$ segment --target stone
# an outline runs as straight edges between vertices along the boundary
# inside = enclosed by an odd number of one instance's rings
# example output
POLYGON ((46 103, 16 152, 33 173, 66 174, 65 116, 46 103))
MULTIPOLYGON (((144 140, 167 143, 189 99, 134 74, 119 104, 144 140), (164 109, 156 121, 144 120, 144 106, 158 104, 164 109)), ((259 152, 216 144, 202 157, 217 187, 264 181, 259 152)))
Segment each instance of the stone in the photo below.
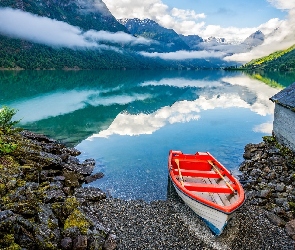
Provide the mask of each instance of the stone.
POLYGON ((58 223, 58 220, 54 215, 51 209, 50 205, 46 204, 47 205, 40 204, 38 209, 39 211, 37 215, 39 223, 34 226, 34 233, 36 238, 36 242, 40 250, 41 249, 48 249, 48 245, 49 246, 53 249, 58 247, 60 240, 60 231, 58 223))
POLYGON ((73 250, 83 250, 87 249, 87 236, 85 235, 80 235, 76 237, 73 242, 73 250))
POLYGON ((266 213, 266 215, 270 222, 275 225, 281 227, 285 226, 286 222, 278 216, 276 214, 269 212, 270 213, 266 213))
POLYGON ((62 239, 61 242, 61 248, 67 250, 68 250, 72 249, 72 245, 73 243, 71 238, 70 237, 66 237, 62 239))
POLYGON ((275 188, 276 191, 280 192, 284 192, 286 189, 286 187, 284 183, 279 183, 281 184, 277 184, 275 188))
POLYGON ((60 189, 56 189, 52 190, 46 191, 45 196, 45 203, 49 203, 50 201, 50 203, 60 201, 64 201, 66 197, 64 192, 60 189))
POLYGON ((292 221, 287 222, 285 228, 286 233, 294 240, 295 240, 295 220, 290 220, 292 221))
POLYGON ((85 183, 87 184, 92 182, 103 177, 104 175, 104 174, 100 172, 95 174, 94 174, 86 177, 85 179, 85 183))
POLYGON ((279 206, 282 206, 286 201, 287 203, 287 198, 275 198, 275 204, 279 206))
POLYGON ((77 188, 75 192, 74 196, 78 198, 83 199, 90 201, 98 201, 103 199, 106 198, 106 194, 99 189, 100 188, 90 187, 84 187, 80 188, 77 188))
POLYGON ((115 250, 117 246, 116 237, 117 236, 113 234, 109 234, 107 238, 103 247, 104 250, 115 250))
POLYGON ((257 196, 261 198, 267 198, 271 196, 271 191, 267 189, 263 190, 261 190, 259 191, 257 196))

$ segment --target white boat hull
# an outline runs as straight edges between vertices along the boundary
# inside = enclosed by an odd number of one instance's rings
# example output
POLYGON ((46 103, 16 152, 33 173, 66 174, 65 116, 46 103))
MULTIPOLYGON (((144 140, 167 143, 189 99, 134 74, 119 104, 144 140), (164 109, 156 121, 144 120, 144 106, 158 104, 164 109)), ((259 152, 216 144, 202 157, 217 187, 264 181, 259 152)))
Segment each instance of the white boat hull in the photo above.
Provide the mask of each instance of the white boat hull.
POLYGON ((174 183, 173 182, 173 187, 174 185, 176 191, 183 201, 205 222, 214 234, 219 235, 221 234, 228 221, 233 215, 233 213, 229 214, 220 211, 201 203, 191 198, 185 194, 176 187, 174 183))

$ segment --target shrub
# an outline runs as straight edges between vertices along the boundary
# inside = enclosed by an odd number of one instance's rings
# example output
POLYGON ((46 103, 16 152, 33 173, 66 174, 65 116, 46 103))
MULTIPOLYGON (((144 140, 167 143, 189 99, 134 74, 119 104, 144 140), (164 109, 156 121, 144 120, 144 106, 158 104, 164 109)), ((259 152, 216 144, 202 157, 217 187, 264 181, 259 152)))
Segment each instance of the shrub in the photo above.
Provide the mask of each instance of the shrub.
POLYGON ((18 121, 20 120, 14 121, 12 121, 12 117, 16 114, 17 110, 15 109, 4 106, 0 110, 0 129, 5 133, 7 133, 11 131, 13 126, 20 122, 18 121))

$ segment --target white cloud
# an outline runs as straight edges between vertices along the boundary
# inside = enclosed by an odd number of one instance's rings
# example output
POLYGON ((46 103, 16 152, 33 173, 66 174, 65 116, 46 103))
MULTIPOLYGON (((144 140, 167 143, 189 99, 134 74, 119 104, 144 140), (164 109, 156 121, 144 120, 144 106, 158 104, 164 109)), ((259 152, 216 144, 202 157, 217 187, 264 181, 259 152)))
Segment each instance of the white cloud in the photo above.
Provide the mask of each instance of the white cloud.
POLYGON ((87 105, 96 106, 110 106, 115 104, 124 105, 133 102, 137 100, 144 100, 151 97, 149 94, 137 94, 123 95, 109 96, 111 97, 101 95, 102 93, 106 93, 114 91, 116 89, 106 89, 104 90, 82 90, 60 91, 49 93, 43 96, 36 97, 29 100, 25 99, 10 103, 7 105, 13 107, 18 110, 18 111, 15 117, 16 120, 21 119, 21 123, 24 124, 34 122, 56 116, 63 115, 74 112, 74 111, 84 109, 87 105))
MULTIPOLYGON (((243 108, 248 109, 262 116, 272 115, 274 111, 274 105, 268 98, 278 92, 278 90, 270 87, 256 80, 251 79, 245 75, 240 77, 229 77, 220 79, 220 83, 225 82, 230 84, 221 84, 213 88, 208 87, 202 89, 202 92, 198 92, 198 99, 191 101, 179 101, 169 106, 165 106, 154 112, 149 114, 140 113, 135 115, 125 112, 119 113, 107 130, 101 131, 97 134, 92 135, 88 140, 98 137, 104 137, 106 138, 114 134, 134 136, 144 134, 151 134, 161 128, 169 124, 188 122, 194 120, 200 119, 202 110, 210 110, 218 108, 243 108), (234 86, 238 86, 239 92, 234 86)), ((271 127, 267 124, 263 124, 254 128, 256 132, 269 133, 271 127)), ((158 82, 151 82, 150 84, 155 85, 166 84, 166 80, 164 79, 158 82)))
POLYGON ((154 41, 141 37, 137 37, 139 38, 134 37, 129 34, 123 32, 119 32, 113 33, 105 31, 100 31, 90 30, 86 32, 82 35, 86 38, 85 39, 99 42, 100 41, 105 42, 109 42, 127 44, 144 44, 148 45, 152 43, 154 41))
POLYGON ((255 126, 253 129, 254 132, 269 134, 271 134, 273 129, 273 123, 271 122, 267 123, 265 123, 255 126))
POLYGON ((207 16, 204 13, 198 14, 193 10, 186 10, 175 8, 174 7, 171 11, 171 15, 174 17, 179 18, 181 20, 185 20, 190 19, 197 20, 201 18, 205 18, 207 16))
POLYGON ((237 54, 225 58, 225 60, 232 61, 238 61, 243 63, 248 62, 253 59, 256 59, 261 57, 266 56, 278 50, 282 50, 286 49, 295 44, 295 32, 294 28, 295 24, 295 9, 289 10, 289 15, 287 20, 283 20, 273 19, 267 23, 260 26, 259 27, 262 32, 264 31, 266 35, 267 33, 264 43, 261 45, 256 47, 252 50, 250 52, 237 54))
POLYGON ((99 31, 91 30, 84 32, 78 27, 73 26, 61 21, 54 20, 46 17, 42 17, 18 10, 9 8, 0 8, 0 33, 13 37, 48 45, 52 46, 76 48, 81 47, 104 49, 110 49, 118 51, 118 49, 104 44, 98 44, 101 42, 105 42, 129 44, 149 44, 153 41, 143 38, 137 38, 129 34, 122 32, 113 33, 105 31, 99 31))
POLYGON ((174 29, 178 34, 189 35, 196 34, 204 38, 207 38, 211 36, 218 37, 222 37, 229 41, 242 41, 259 29, 256 27, 248 28, 226 27, 222 27, 218 25, 206 25, 206 13, 197 13, 193 10, 174 8, 170 8, 160 0, 148 0, 144 1, 140 0, 104 0, 107 6, 115 17, 119 19, 122 18, 137 18, 141 19, 148 18, 157 22, 161 25, 166 28, 174 29))
POLYGON ((270 3, 275 7, 279 9, 288 10, 294 9, 295 8, 295 4, 294 0, 266 0, 270 3))
POLYGON ((182 60, 191 59, 210 58, 220 58, 225 56, 226 54, 222 52, 204 51, 206 50, 202 51, 180 51, 164 53, 152 52, 153 53, 145 52, 140 52, 141 55, 148 57, 158 57, 165 60, 182 60))
POLYGON ((158 81, 147 81, 140 84, 140 86, 172 86, 181 88, 188 87, 206 88, 213 87, 220 87, 221 85, 222 84, 218 81, 200 80, 190 80, 183 78, 172 78, 174 79, 169 78, 165 78, 158 81))

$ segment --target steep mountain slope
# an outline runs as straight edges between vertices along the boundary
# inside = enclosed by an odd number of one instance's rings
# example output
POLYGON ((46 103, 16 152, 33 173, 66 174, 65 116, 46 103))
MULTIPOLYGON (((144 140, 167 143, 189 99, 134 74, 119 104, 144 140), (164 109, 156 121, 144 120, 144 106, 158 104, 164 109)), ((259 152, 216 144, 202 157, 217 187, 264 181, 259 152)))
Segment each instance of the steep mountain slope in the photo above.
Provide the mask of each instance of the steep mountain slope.
POLYGON ((137 18, 132 19, 123 19, 117 20, 125 26, 130 33, 138 37, 142 37, 153 40, 158 41, 158 44, 153 44, 152 47, 147 48, 148 51, 167 52, 175 51, 180 50, 189 50, 189 47, 180 37, 173 29, 167 29, 161 26, 153 20, 147 19, 142 20, 137 18))
POLYGON ((191 48, 189 49, 196 50, 194 49, 198 50, 198 45, 203 42, 204 42, 203 38, 197 35, 186 35, 188 36, 183 35, 179 35, 182 40, 191 48))
POLYGON ((253 60, 246 64, 240 68, 250 70, 254 69, 273 70, 287 71, 290 71, 295 69, 295 45, 294 45, 289 48, 285 50, 282 50, 274 52, 267 56, 253 60))
POLYGON ((246 46, 247 46, 248 49, 252 49, 254 47, 261 45, 264 41, 265 36, 264 35, 259 29, 257 32, 256 30, 256 32, 252 34, 244 40, 242 44, 246 46))
POLYGON ((128 33, 125 27, 118 22, 115 18, 110 12, 102 0, 41 0, 37 1, 33 0, 0 0, 0 7, 10 7, 16 9, 21 9, 21 10, 60 21, 66 22, 71 25, 80 27, 84 30, 88 30, 92 29, 97 30, 107 30, 112 32, 123 31, 128 33))
MULTIPOLYGON (((18 28, 18 33, 21 28, 27 35, 29 29, 35 30, 35 26, 30 24, 39 21, 38 17, 48 17, 41 20, 45 21, 55 23, 55 28, 57 24, 66 27, 65 31, 74 30, 81 41, 92 45, 90 46, 69 46, 63 43, 55 45, 36 39, 40 37, 40 33, 35 32, 31 37, 12 35, 0 29, 0 68, 43 69, 129 69, 133 68, 146 69, 214 68, 224 64, 225 62, 218 58, 208 59, 181 59, 183 60, 161 59, 158 55, 139 53, 140 52, 168 52, 182 50, 189 50, 189 46, 172 30, 166 29, 162 27, 155 22, 148 20, 146 22, 136 25, 133 23, 128 29, 114 18, 105 5, 101 0, 39 0, 35 1, 31 0, 2 0, 0 3, 1 10, 13 11, 13 9, 19 9, 24 11, 16 14, 24 13, 31 18, 26 27, 21 23, 13 26, 18 28), (136 36, 143 36, 139 39, 128 32, 129 28, 136 36), (146 43, 146 38, 153 39, 156 41, 146 43), (94 33, 93 37, 84 35, 94 33), (114 36, 121 38, 118 40, 114 39, 114 36), (10 7, 5 9, 2 7, 10 7)), ((53 41, 64 33, 60 31, 55 33, 53 27, 49 33, 53 41)), ((12 29, 8 22, 5 27, 10 30, 12 29)), ((63 40, 68 40, 68 36, 64 35, 63 40)), ((47 25, 41 33, 46 33, 47 25)), ((17 17, 11 22, 15 24, 14 20, 18 20, 17 17)))

